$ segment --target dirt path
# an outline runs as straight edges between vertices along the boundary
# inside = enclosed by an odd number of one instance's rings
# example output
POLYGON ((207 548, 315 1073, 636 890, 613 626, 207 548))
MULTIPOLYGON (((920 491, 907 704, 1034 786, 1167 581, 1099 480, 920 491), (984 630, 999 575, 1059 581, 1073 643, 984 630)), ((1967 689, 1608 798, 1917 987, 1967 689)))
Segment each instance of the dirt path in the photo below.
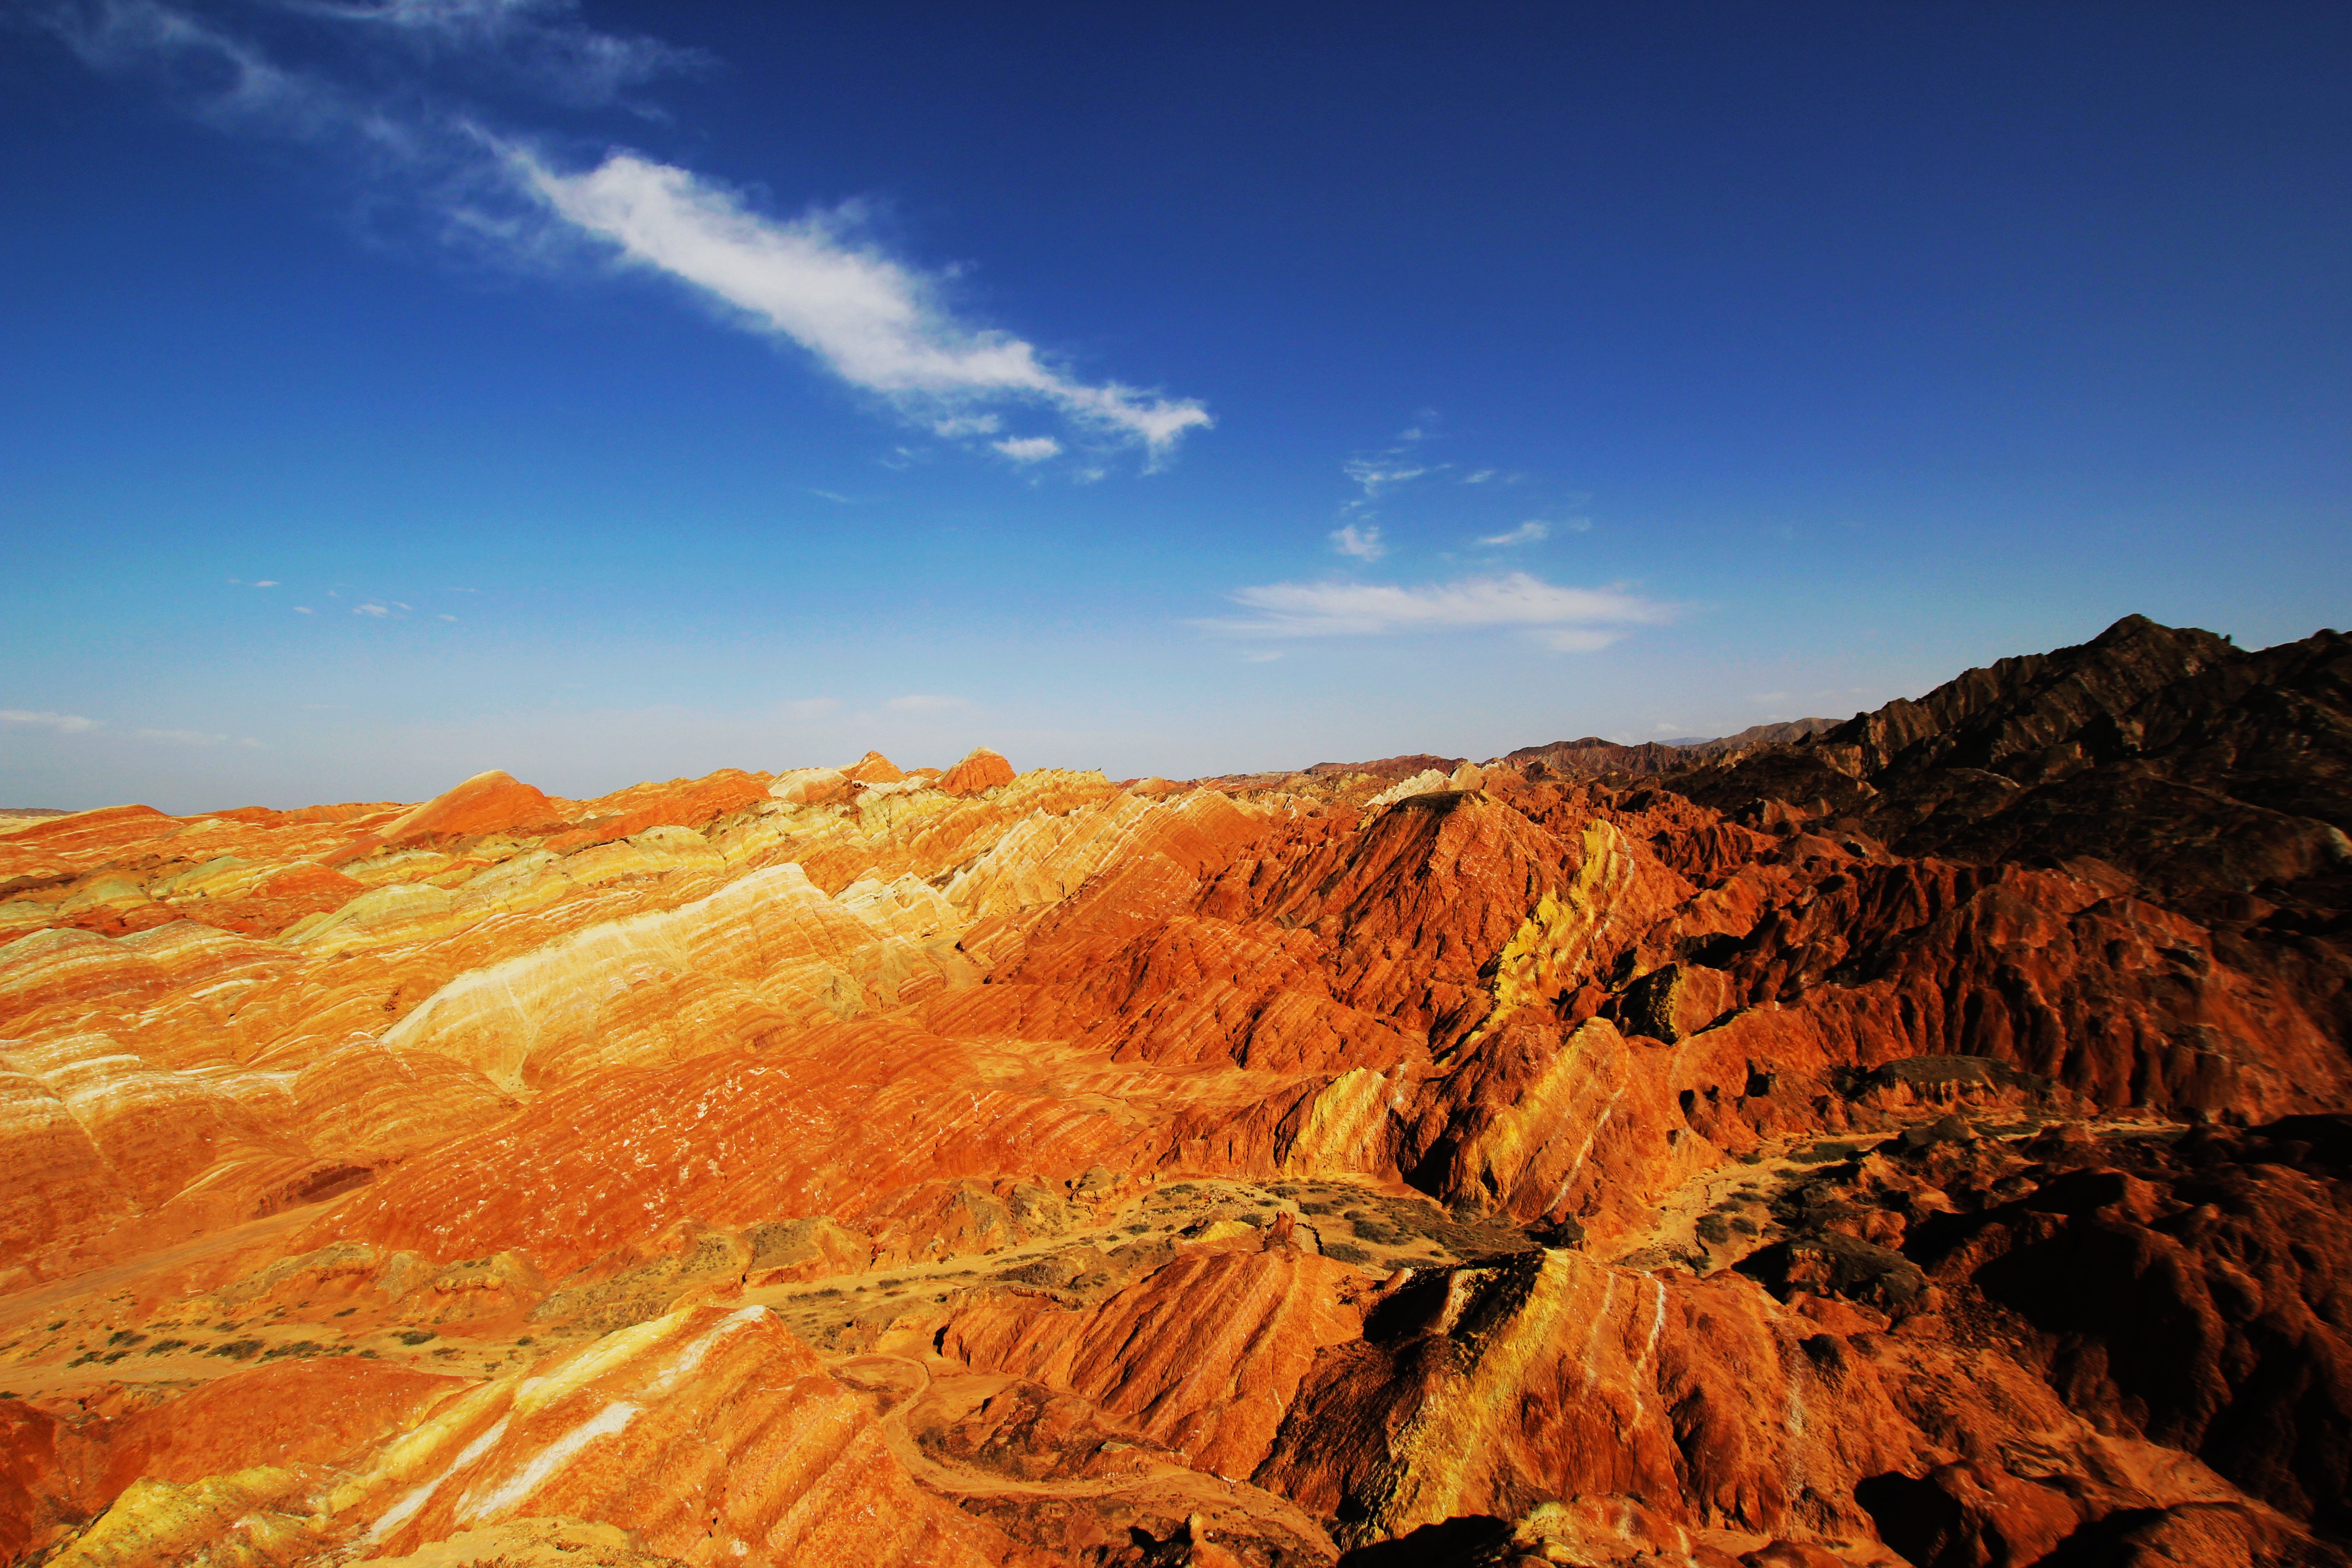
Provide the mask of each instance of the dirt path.
POLYGON ((986 1498, 1016 1504, 1027 1500, 1124 1499, 1138 1515, 1177 1521, 1196 1514, 1230 1532, 1239 1519, 1255 1533, 1297 1536, 1339 1556, 1320 1524, 1287 1500, 1252 1486, 1141 1453, 1142 1468, 1129 1475, 1057 1479, 1016 1478, 943 1460, 924 1447, 919 1435, 950 1426, 993 1394, 1022 1381, 1008 1374, 976 1371, 942 1358, 870 1352, 828 1359, 828 1369, 876 1397, 878 1422, 892 1453, 921 1485, 951 1498, 986 1498), (895 1398, 882 1397, 872 1377, 856 1375, 879 1364, 907 1372, 906 1392, 895 1398))

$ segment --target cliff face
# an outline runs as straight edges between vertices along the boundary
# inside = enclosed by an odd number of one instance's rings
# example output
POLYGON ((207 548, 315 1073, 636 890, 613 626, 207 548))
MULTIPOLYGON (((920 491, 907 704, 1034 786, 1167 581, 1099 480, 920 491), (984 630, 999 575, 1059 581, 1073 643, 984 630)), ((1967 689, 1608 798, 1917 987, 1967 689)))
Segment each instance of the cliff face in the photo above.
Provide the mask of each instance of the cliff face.
POLYGON ((0 1561, 271 1563, 2338 1563, 2352 1522, 2352 1061, 2347 1058, 2347 657, 2334 634, 2256 654, 2137 620, 1805 738, 1759 737, 1646 781, 1422 756, 1195 788, 964 762, 719 774, 572 803, 490 773, 431 802, 177 818, 133 806, 30 822, 0 847, 0 1561))

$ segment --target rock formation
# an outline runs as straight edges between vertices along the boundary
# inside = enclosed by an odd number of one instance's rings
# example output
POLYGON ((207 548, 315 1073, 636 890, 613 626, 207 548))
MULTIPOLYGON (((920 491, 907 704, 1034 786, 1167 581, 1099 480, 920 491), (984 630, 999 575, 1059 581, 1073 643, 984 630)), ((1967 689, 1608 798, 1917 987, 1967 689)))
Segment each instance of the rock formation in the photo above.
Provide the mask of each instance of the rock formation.
POLYGON ((1012 766, 983 749, 939 772, 889 762, 709 775, 570 802, 493 772, 432 800, 175 816, 131 805, 0 825, 0 1562, 270 1563, 1747 1564, 2346 1564, 2352 1491, 2352 653, 2333 632, 2258 653, 2132 618, 2086 646, 2009 661, 1858 718, 1612 760, 1580 742, 1474 763, 1426 754, 1186 784, 1012 766))

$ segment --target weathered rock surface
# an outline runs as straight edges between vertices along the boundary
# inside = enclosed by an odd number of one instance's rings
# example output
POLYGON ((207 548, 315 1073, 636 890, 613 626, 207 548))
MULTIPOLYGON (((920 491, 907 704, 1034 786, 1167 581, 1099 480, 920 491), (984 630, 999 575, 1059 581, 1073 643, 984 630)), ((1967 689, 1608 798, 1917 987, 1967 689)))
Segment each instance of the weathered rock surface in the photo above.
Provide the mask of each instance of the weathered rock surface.
POLYGON ((2258 653, 2132 619, 2084 647, 2007 662, 1878 713, 1616 760, 1582 742, 1473 763, 1418 755, 1193 785, 1011 766, 983 749, 942 772, 888 762, 669 781, 573 803, 491 773, 432 800, 174 817, 136 806, 25 820, 0 840, 0 1560, 90 1563, 1300 1563, 2340 1564, 2352 1528, 2352 685, 2335 634, 2258 653))

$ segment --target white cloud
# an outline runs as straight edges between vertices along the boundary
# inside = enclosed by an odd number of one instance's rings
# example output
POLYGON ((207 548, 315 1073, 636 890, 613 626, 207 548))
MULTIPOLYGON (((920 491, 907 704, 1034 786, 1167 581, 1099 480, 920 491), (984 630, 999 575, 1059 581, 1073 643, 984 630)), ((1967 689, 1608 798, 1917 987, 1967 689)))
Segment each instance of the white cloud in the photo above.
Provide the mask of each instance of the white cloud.
POLYGON ((1591 651, 1615 640, 1633 626, 1662 623, 1671 615, 1668 607, 1618 588, 1590 589, 1553 585, 1523 572, 1414 587, 1338 583, 1271 584, 1241 588, 1230 597, 1255 615, 1196 623, 1207 630, 1229 636, 1282 638, 1384 635, 1510 627, 1526 628, 1546 645, 1565 651, 1591 651))
POLYGON ((1388 553, 1388 548, 1382 541, 1380 527, 1369 524, 1360 529, 1352 523, 1330 533, 1334 548, 1340 553, 1369 562, 1377 560, 1388 553))
POLYGON ((79 732, 102 727, 101 721, 76 714, 16 710, 0 710, 0 723, 48 729, 60 733, 79 732))
POLYGON ((509 264, 543 268, 584 235, 726 304, 757 330, 792 338, 836 374, 925 422, 987 418, 990 404, 1045 405, 1097 441, 1142 447, 1156 468, 1187 432, 1213 423, 1201 402, 1076 375, 1022 338, 961 319, 943 297, 945 277, 893 258, 864 232, 856 203, 783 220, 757 212, 731 189, 691 171, 618 149, 584 173, 551 164, 534 135, 497 127, 467 99, 486 79, 503 79, 573 108, 611 103, 629 86, 711 63, 698 52, 594 29, 580 20, 577 0, 279 0, 240 7, 193 0, 33 0, 17 7, 99 70, 140 78, 164 100, 222 129, 278 137, 320 148, 373 184, 370 212, 422 217, 440 241, 509 264), (305 69, 282 68, 261 40, 285 12, 340 28, 347 48, 314 51, 305 69))
POLYGON ((257 589, 271 588, 281 584, 276 580, 259 580, 250 584, 257 589))
POLYGON ((1476 470, 1465 476, 1461 482, 1467 484, 1484 484, 1496 478, 1497 470, 1489 468, 1476 470))
POLYGON ((1024 464, 1045 460, 1056 456, 1062 451, 1061 443, 1048 437, 1003 439, 992 443, 992 448, 1016 462, 1024 464))
POLYGON ((973 436, 992 435, 1002 428, 1002 419, 996 415, 986 415, 957 416, 935 421, 932 425, 933 432, 943 438, 955 439, 973 436))
POLYGON ((436 617, 446 622, 455 622, 458 618, 454 616, 445 613, 441 613, 436 617))
POLYGON ((1430 471, 1427 468, 1390 458, 1360 458, 1349 459, 1343 468, 1348 477, 1363 489, 1368 499, 1377 499, 1382 490, 1407 482, 1430 471))
POLYGON ((295 612, 308 616, 315 614, 311 607, 306 606, 294 606, 295 612))
POLYGON ((364 603, 354 607, 352 611, 354 615, 383 618, 391 615, 391 611, 383 605, 373 603, 364 603))
POLYGON ((1239 656, 1243 661, 1256 663, 1270 662, 1282 658, 1287 650, 1282 649, 1253 649, 1243 651, 1239 656))
POLYGON ((1509 546, 1541 542, 1549 536, 1549 525, 1541 521, 1530 520, 1506 532, 1496 535, 1481 537, 1478 542, 1492 546, 1509 546))
POLYGON ((1084 427, 1114 438, 1141 442, 1158 462, 1187 430, 1213 424, 1196 399, 1170 399, 1112 382, 1090 385, 1045 363, 1033 344, 1002 331, 972 327, 956 319, 940 300, 937 279, 887 256, 857 235, 860 213, 853 205, 779 221, 754 212, 735 194, 687 170, 617 151, 585 174, 561 174, 519 146, 507 153, 520 177, 569 224, 617 247, 625 258, 687 282, 736 309, 755 327, 792 338, 845 380, 917 410, 1002 397, 1044 402, 1084 427))

